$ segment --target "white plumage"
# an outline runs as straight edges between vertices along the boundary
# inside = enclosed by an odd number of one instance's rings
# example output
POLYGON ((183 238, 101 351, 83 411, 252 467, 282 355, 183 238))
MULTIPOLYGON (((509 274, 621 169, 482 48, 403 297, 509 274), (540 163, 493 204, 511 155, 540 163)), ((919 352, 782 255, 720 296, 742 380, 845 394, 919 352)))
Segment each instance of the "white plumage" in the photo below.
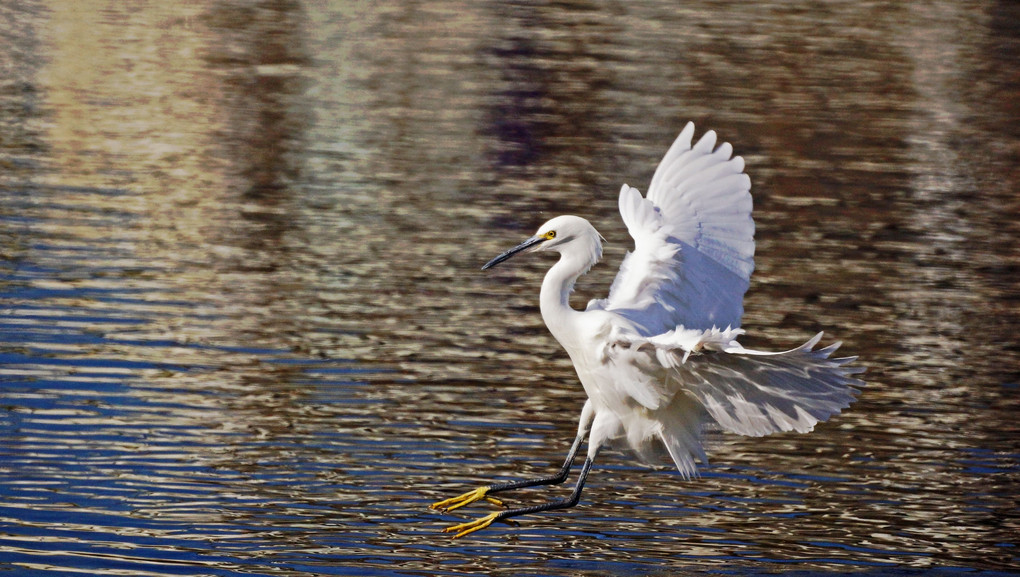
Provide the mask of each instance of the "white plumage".
POLYGON ((694 126, 688 123, 654 172, 647 196, 624 184, 618 198, 622 219, 634 241, 634 250, 626 256, 606 299, 591 301, 584 312, 571 309, 568 299, 576 280, 602 257, 601 236, 587 220, 576 216, 559 216, 542 225, 535 235, 486 264, 486 269, 522 252, 555 251, 561 255, 545 276, 540 295, 541 312, 546 325, 571 358, 588 397, 582 413, 577 438, 559 477, 494 485, 436 504, 437 508, 454 509, 498 491, 563 481, 583 437, 588 436, 587 459, 572 500, 500 513, 452 528, 462 535, 482 528, 496 519, 575 504, 588 471, 600 448, 610 443, 628 446, 648 461, 664 448, 684 477, 697 475, 696 460, 706 461, 701 442, 702 426, 712 421, 724 430, 744 435, 759 436, 781 431, 807 432, 854 401, 860 381, 852 376, 864 370, 848 365, 854 358, 829 358, 840 343, 815 350, 822 333, 793 350, 772 353, 745 349, 737 342, 744 297, 754 265, 754 229, 750 183, 741 157, 733 157, 729 143, 716 146, 716 134, 710 130, 692 145, 694 126))

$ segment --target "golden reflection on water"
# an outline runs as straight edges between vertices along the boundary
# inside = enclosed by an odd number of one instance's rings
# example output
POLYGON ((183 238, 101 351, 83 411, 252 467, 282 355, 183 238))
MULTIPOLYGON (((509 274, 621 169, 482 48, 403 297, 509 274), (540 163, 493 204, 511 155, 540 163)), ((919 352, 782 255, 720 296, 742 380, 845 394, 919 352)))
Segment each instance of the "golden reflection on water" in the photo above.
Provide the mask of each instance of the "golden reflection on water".
POLYGON ((464 563, 487 573, 596 571, 601 563, 617 563, 623 572, 721 567, 771 572, 776 559, 819 571, 851 567, 1004 569, 1015 566, 1017 312, 1016 125, 1011 84, 1016 26, 1003 3, 853 4, 808 10, 773 2, 713 6, 662 4, 310 3, 275 0, 185 5, 50 1, 4 7, 15 49, 1 54, 5 138, 0 142, 0 279, 4 454, 0 468, 7 561, 20 567, 73 566, 54 551, 116 561, 156 570, 159 558, 233 574, 257 558, 286 573, 294 566, 416 570, 430 575, 464 563), (474 544, 450 543, 433 533, 442 523, 425 505, 478 480, 538 474, 559 463, 582 401, 571 366, 540 323, 536 291, 548 262, 536 258, 484 276, 476 268, 556 212, 588 215, 609 240, 606 262, 581 283, 575 304, 602 294, 629 243, 616 215, 615 191, 624 182, 643 188, 675 131, 689 117, 735 144, 753 178, 758 230, 757 268, 746 304, 749 345, 781 349, 824 327, 869 367, 868 386, 854 408, 810 435, 751 440, 711 434, 712 467, 693 483, 608 452, 593 474, 582 507, 565 515, 527 517, 520 528, 480 535, 474 544))

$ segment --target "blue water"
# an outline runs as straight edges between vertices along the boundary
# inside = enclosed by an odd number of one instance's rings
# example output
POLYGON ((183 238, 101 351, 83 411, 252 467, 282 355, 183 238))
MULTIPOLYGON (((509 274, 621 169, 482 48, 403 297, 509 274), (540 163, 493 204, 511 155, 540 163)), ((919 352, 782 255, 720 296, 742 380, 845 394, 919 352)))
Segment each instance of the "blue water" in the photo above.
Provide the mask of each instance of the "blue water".
MULTIPOLYGON (((7 50, 0 50, 0 533, 0 570, 15 575, 771 575, 1004 575, 1020 573, 1018 495, 1020 480, 1018 302, 1017 139, 1015 9, 1003 2, 798 6, 780 2, 719 4, 281 3, 89 7, 53 0, 0 7, 7 50), (670 140, 688 118, 717 131, 746 158, 756 203, 756 270, 745 306, 746 345, 775 350, 792 347, 821 329, 867 366, 867 385, 856 405, 810 434, 749 439, 709 432, 710 466, 689 482, 667 467, 641 467, 627 453, 602 452, 576 509, 521 518, 454 541, 441 529, 492 510, 486 503, 442 515, 427 506, 480 484, 549 473, 558 467, 573 437, 583 396, 569 362, 540 322, 536 293, 547 263, 538 257, 486 274, 478 267, 555 214, 571 212, 590 218, 608 239, 606 262, 581 281, 575 306, 603 294, 629 244, 616 212, 616 192, 624 181, 643 189, 670 140)), ((534 504, 569 491, 562 486, 508 494, 510 505, 534 504)))

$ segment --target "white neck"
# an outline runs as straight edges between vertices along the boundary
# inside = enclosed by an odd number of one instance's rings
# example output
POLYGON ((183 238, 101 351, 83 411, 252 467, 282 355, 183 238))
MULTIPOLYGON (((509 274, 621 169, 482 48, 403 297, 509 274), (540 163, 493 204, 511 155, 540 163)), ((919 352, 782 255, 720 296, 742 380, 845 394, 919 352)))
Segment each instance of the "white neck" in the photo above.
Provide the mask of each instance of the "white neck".
POLYGON ((569 298, 578 277, 590 268, 590 263, 585 262, 581 259, 563 254, 560 259, 547 273, 542 284, 540 296, 540 308, 543 319, 549 330, 565 348, 570 348, 570 343, 563 341, 574 332, 566 329, 573 323, 575 317, 580 313, 570 307, 569 298))

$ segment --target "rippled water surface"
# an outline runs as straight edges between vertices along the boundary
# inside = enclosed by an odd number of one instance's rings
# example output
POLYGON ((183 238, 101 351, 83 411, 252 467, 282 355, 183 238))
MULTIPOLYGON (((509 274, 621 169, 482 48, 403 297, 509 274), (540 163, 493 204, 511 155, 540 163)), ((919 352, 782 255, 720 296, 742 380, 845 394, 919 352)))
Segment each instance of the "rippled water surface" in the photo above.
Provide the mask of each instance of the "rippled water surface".
MULTIPOLYGON (((639 575, 817 573, 987 575, 1020 571, 1020 427, 1020 248, 1020 15, 1014 2, 355 2, 279 0, 182 3, 30 0, 0 3, 0 566, 17 575, 639 575), (624 181, 644 190, 658 160, 687 119, 733 143, 754 183, 758 265, 746 303, 747 345, 781 350, 825 329, 868 367, 867 386, 856 405, 809 435, 709 436, 711 466, 694 482, 607 450, 599 459, 579 507, 450 541, 441 528, 490 509, 483 503, 448 515, 427 510, 428 504, 489 480, 537 475, 557 467, 572 437, 584 392, 536 311, 538 286, 548 261, 536 255, 484 274, 478 266, 558 213, 589 217, 609 241, 605 263, 580 283, 576 304, 604 293, 629 242, 616 211, 616 192, 624 181)), ((509 496, 512 504, 532 504, 566 489, 536 489, 509 496)))

